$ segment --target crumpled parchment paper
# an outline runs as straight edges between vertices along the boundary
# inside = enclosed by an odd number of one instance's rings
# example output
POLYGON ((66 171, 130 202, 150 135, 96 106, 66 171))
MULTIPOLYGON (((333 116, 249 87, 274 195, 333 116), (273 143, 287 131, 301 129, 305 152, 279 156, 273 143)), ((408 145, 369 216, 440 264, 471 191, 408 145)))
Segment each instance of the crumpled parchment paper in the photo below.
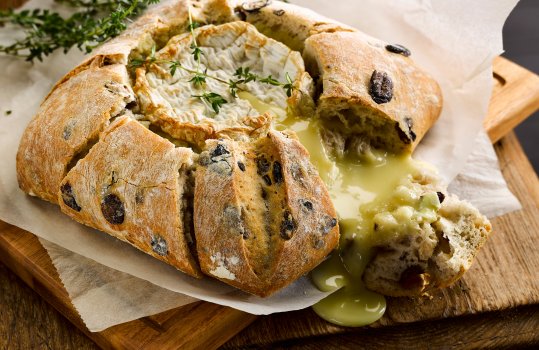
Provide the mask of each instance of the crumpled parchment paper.
POLYGON ((155 285, 147 281, 108 267, 40 238, 41 243, 47 251, 68 293, 73 304, 81 316, 90 331, 99 331, 108 327, 158 313, 188 304, 198 300, 155 285))
MULTIPOLYGON (((307 308, 327 294, 318 291, 305 276, 270 298, 254 297, 212 279, 196 280, 108 235, 78 224, 62 214, 56 206, 26 195, 16 186, 15 155, 24 128, 35 113, 42 99, 57 80, 83 59, 82 54, 73 50, 66 55, 58 52, 35 66, 14 58, 0 57, 0 66, 4 67, 0 80, 0 219, 34 233, 42 239, 77 309, 91 331, 97 331, 119 323, 181 305, 195 298, 228 306, 256 314, 264 314, 307 308), (137 300, 153 300, 149 306, 140 307, 137 300), (99 300, 112 307, 95 308, 95 302, 99 300)), ((508 190, 499 170, 495 154, 485 134, 480 132, 482 120, 486 113, 492 87, 491 60, 502 52, 501 29, 516 0, 477 1, 412 0, 354 1, 297 0, 293 3, 309 7, 392 43, 400 43, 411 49, 414 60, 435 76, 442 86, 444 97, 444 109, 440 120, 427 136, 418 150, 416 156, 435 164, 448 182, 461 172, 450 189, 473 203, 488 216, 499 215, 519 208, 519 203, 508 190)), ((10 42, 18 33, 2 29, 0 33, 0 43, 10 42)), ((25 6, 42 8, 54 6, 50 1, 29 1, 25 6)))

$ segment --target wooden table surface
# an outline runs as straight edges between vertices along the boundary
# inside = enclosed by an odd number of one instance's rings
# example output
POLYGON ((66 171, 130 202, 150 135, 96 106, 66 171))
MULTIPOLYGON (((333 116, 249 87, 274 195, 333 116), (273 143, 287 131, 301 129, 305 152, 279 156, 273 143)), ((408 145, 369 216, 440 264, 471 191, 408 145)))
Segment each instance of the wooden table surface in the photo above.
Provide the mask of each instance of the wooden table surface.
MULTIPOLYGON (((430 304, 403 299, 391 300, 388 317, 384 317, 384 327, 352 329, 340 328, 317 320, 310 309, 289 313, 261 317, 225 344, 223 348, 279 347, 308 349, 331 348, 383 347, 387 348, 418 347, 477 347, 530 346, 539 343, 539 311, 537 279, 538 262, 519 261, 520 270, 515 289, 529 289, 528 297, 534 299, 529 303, 513 300, 509 292, 503 304, 491 307, 486 303, 482 312, 456 318, 463 310, 472 306, 461 305, 466 298, 453 300, 455 296, 451 289, 435 297, 445 298, 450 301, 444 310, 430 310, 431 320, 406 324, 406 317, 418 318, 412 313, 399 313, 402 309, 418 308, 417 314, 429 315, 425 308, 430 304), (446 317, 436 320, 436 314, 444 313, 446 317), (325 334, 322 338, 312 334, 325 334)), ((497 245, 508 244, 514 248, 529 252, 538 252, 534 245, 539 237, 539 181, 521 148, 516 137, 512 132, 502 138, 506 130, 513 127, 519 120, 505 116, 517 114, 523 116, 536 109, 539 99, 535 99, 535 104, 519 105, 520 99, 516 98, 491 106, 489 122, 495 121, 496 127, 486 125, 493 140, 501 139, 495 145, 500 161, 501 168, 510 188, 524 205, 522 210, 492 220, 496 234, 481 254, 486 254, 497 245), (522 232, 527 241, 505 242, 512 232, 522 232)), ((15 274, 0 262, 0 349, 93 349, 98 347, 60 313, 47 303, 46 291, 40 290, 41 297, 29 287, 15 274)), ((498 259, 482 259, 480 254, 475 270, 481 272, 482 264, 500 264, 500 271, 511 274, 511 251, 498 259)), ((518 78, 515 84, 509 84, 497 78, 497 83, 505 86, 505 91, 515 88, 514 94, 518 95, 522 86, 518 78)), ((21 0, 0 1, 0 7, 9 4, 17 5, 21 0)), ((539 258, 539 254, 521 254, 521 257, 539 258)), ((457 284, 454 289, 468 288, 465 282, 457 284)), ((493 100, 499 90, 495 89, 493 100)), ((501 284, 505 281, 491 281, 501 284)))

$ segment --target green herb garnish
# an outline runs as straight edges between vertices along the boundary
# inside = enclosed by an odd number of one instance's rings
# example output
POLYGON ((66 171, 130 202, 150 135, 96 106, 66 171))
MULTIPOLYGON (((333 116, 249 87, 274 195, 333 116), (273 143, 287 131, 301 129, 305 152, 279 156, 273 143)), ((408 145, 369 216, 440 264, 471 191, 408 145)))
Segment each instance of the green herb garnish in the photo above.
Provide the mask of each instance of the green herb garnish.
POLYGON ((126 27, 129 20, 139 14, 150 4, 159 2, 159 0, 123 0, 119 1, 99 0, 56 0, 54 1, 79 9, 67 18, 62 17, 59 13, 48 10, 39 9, 18 11, 8 10, 0 11, 0 24, 11 23, 23 29, 26 36, 9 45, 0 45, 0 53, 24 58, 29 61, 40 60, 57 50, 62 49, 65 53, 74 46, 89 54, 96 46, 120 34, 126 27))

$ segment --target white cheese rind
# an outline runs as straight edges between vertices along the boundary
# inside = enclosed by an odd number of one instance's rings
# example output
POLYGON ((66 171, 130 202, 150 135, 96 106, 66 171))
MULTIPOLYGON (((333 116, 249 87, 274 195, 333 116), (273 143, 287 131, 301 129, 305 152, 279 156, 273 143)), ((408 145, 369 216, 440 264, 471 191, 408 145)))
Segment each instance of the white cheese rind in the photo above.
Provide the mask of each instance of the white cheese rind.
POLYGON ((282 44, 266 37, 259 33, 254 26, 244 22, 233 22, 218 26, 208 25, 195 30, 196 41, 203 53, 200 57, 200 64, 195 60, 190 47, 194 39, 189 32, 171 38, 165 47, 156 53, 157 63, 137 69, 137 83, 135 89, 141 103, 141 107, 151 122, 158 125, 166 132, 177 138, 198 144, 209 138, 216 138, 226 135, 236 139, 252 135, 258 129, 267 130, 272 118, 268 115, 262 118, 259 112, 247 101, 231 95, 228 84, 208 77, 204 86, 196 86, 191 81, 193 74, 178 67, 173 77, 170 73, 170 61, 177 61, 187 69, 206 73, 211 76, 226 81, 240 79, 233 75, 239 67, 249 68, 251 72, 261 77, 271 76, 281 82, 286 82, 286 73, 290 76, 296 88, 290 98, 282 87, 256 81, 241 85, 242 89, 248 92, 263 102, 285 109, 290 105, 295 108, 294 104, 305 103, 304 94, 311 99, 312 80, 305 71, 301 55, 282 44), (200 95, 206 92, 212 92, 221 95, 227 102, 220 107, 217 114, 207 102, 193 96, 200 95))

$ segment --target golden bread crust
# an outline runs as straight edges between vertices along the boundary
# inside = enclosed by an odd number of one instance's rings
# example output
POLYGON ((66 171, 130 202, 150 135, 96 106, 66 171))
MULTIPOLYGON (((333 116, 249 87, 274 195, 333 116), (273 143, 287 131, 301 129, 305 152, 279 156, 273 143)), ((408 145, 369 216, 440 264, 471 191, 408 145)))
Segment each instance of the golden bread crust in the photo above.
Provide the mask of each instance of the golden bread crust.
MULTIPOLYGON (((438 85, 414 65, 410 58, 385 51, 382 43, 340 23, 300 7, 275 1, 255 11, 246 11, 241 0, 163 1, 138 19, 124 33, 103 45, 53 87, 23 135, 17 156, 18 181, 23 191, 60 205, 62 211, 74 219, 118 238, 192 276, 199 277, 204 273, 256 295, 267 296, 290 283, 319 264, 338 243, 339 235, 336 213, 325 186, 310 162, 307 151, 292 137, 271 130, 271 114, 253 111, 236 118, 211 119, 195 122, 176 112, 178 106, 167 107, 157 102, 155 82, 173 82, 167 64, 156 64, 134 70, 128 65, 131 59, 147 58, 153 45, 157 46, 157 59, 186 59, 191 56, 187 6, 191 6, 194 20, 202 24, 196 31, 202 45, 218 35, 240 37, 247 32, 249 40, 240 50, 241 65, 254 56, 253 71, 285 81, 285 73, 291 73, 294 88, 290 96, 283 95, 282 86, 270 91, 256 88, 249 92, 265 102, 276 104, 296 115, 331 117, 333 111, 366 110, 381 124, 391 124, 397 136, 396 151, 411 151, 438 117, 442 100, 438 85), (382 104, 376 103, 369 94, 368 84, 375 69, 386 72, 394 82, 393 100, 382 104), (320 79, 318 102, 314 102, 315 90, 311 75, 320 79), (149 74, 159 75, 163 79, 150 81, 149 74), (258 164, 263 154, 269 166, 258 164), (205 147, 200 157, 193 152, 205 147), (194 148, 174 147, 185 143, 194 148), (269 37, 259 34, 249 22, 269 37), (305 70, 302 54, 309 66, 305 70), (408 137, 409 142, 402 141, 402 134, 408 137)), ((342 122, 353 122, 358 113, 342 117, 342 122)))
POLYGON ((251 145, 227 140, 211 140, 207 142, 207 150, 201 154, 196 175, 194 205, 194 214, 198 256, 203 272, 250 293, 261 296, 268 296, 318 265, 337 245, 339 236, 336 214, 326 189, 317 172, 308 160, 308 153, 299 142, 278 132, 270 131, 267 136, 261 138, 251 145))
MULTIPOLYGON (((241 18, 255 26, 262 33, 274 39, 284 43, 292 49, 301 52, 304 47, 306 39, 313 35, 320 33, 347 32, 354 32, 358 30, 334 20, 321 15, 309 9, 279 1, 265 1, 266 5, 257 10, 249 10, 248 3, 253 1, 235 0, 229 2, 235 7, 241 18)), ((259 1, 259 3, 264 3, 264 1, 259 1)))
POLYGON ((19 185, 23 191, 51 202, 56 203, 56 196, 61 182, 68 170, 69 165, 79 154, 84 153, 86 147, 99 137, 99 133, 107 126, 111 118, 123 112, 126 106, 135 99, 128 80, 126 68, 122 65, 111 65, 103 67, 93 67, 80 72, 58 86, 42 104, 38 112, 26 129, 21 140, 17 156, 17 169, 19 185))

